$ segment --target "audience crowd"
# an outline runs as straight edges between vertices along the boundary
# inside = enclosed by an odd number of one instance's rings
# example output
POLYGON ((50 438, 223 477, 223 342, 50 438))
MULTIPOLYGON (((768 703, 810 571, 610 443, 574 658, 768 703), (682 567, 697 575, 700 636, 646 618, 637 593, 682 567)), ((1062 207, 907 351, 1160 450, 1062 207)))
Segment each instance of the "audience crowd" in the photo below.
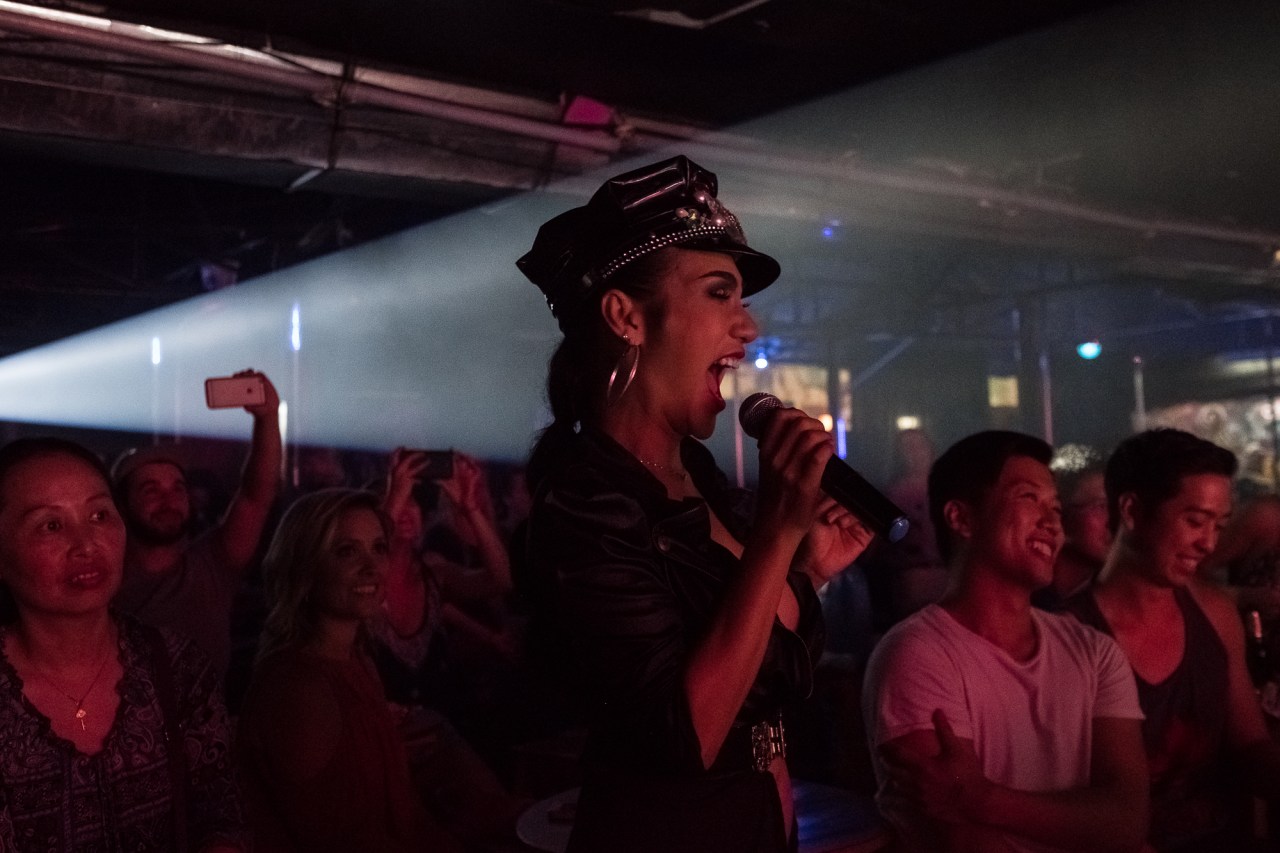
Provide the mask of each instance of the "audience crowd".
MULTIPOLYGON (((524 477, 455 452, 446 478, 429 480, 425 453, 398 449, 381 462, 349 452, 346 468, 383 471, 361 490, 332 475, 277 502, 278 433, 256 429, 275 403, 255 412, 248 462, 221 515, 198 532, 188 484, 190 459, 165 446, 126 453, 110 471, 95 453, 62 439, 19 439, 0 449, 0 563, 6 618, 0 637, 0 842, 5 849, 362 850, 519 851, 515 820, 534 800, 576 783, 577 715, 540 709, 527 672, 525 596, 509 551, 525 498, 497 507, 489 485, 524 477), (249 641, 255 649, 233 727, 226 711, 229 649, 249 641), (554 772, 522 766, 541 744, 566 750, 554 772), (261 616, 250 628, 232 616, 233 604, 261 616)), ((821 590, 830 637, 815 676, 819 712, 796 713, 796 774, 873 796, 900 850, 1261 851, 1277 847, 1262 804, 1280 802, 1280 748, 1259 694, 1274 696, 1276 672, 1248 667, 1266 657, 1277 631, 1272 566, 1280 537, 1276 497, 1261 496, 1233 512, 1233 454, 1183 432, 1157 429, 1128 438, 1110 455, 1007 432, 981 433, 959 441, 929 465, 911 510, 925 512, 938 540, 904 557, 879 544, 821 590), (945 565, 947 584, 922 601, 918 591, 873 603, 862 578, 905 566, 945 565), (1246 637, 1247 612, 1257 613, 1261 638, 1246 637)))

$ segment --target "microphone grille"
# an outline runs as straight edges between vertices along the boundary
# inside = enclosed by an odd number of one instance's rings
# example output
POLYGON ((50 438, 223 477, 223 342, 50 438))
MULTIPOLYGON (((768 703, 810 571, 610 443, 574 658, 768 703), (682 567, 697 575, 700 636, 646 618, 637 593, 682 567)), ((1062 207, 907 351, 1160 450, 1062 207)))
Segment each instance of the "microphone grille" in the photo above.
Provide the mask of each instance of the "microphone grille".
POLYGON ((759 438, 770 413, 775 410, 783 407, 781 401, 775 396, 766 392, 758 392, 751 395, 744 400, 739 410, 739 420, 743 430, 750 437, 759 438))

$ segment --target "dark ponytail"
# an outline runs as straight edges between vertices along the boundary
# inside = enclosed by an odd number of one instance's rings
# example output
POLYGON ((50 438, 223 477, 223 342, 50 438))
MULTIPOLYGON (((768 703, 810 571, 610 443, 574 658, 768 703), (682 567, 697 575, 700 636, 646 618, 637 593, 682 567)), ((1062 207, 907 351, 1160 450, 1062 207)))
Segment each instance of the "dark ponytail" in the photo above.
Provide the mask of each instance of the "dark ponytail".
POLYGON ((586 299, 570 322, 565 323, 565 336, 551 357, 548 367, 547 400, 553 420, 539 435, 528 462, 526 476, 530 491, 535 492, 543 478, 566 459, 579 428, 597 423, 604 410, 604 399, 609 375, 626 349, 626 344, 610 331, 600 311, 601 298, 610 290, 620 290, 640 304, 648 322, 656 323, 662 315, 658 297, 663 277, 671 265, 669 248, 645 256, 622 268, 586 299))

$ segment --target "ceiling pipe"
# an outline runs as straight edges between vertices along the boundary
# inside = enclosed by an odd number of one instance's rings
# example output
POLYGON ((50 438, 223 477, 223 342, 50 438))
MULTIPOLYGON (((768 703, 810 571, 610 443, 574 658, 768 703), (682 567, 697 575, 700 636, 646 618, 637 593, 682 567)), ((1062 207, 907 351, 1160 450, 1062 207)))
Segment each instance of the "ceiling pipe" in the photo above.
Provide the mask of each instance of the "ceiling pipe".
POLYGON ((746 0, 746 1, 716 14, 703 18, 694 18, 678 10, 648 8, 623 11, 615 13, 618 17, 629 17, 647 21, 686 29, 703 30, 750 11, 770 1, 771 0, 746 0))
POLYGON ((835 182, 858 183, 919 194, 971 200, 981 205, 1032 211, 1140 233, 1146 236, 1174 236, 1253 246, 1273 252, 1280 246, 1280 232, 1253 231, 1179 220, 1145 218, 1088 205, 971 183, 944 180, 928 175, 839 163, 817 161, 808 156, 774 155, 716 147, 705 147, 696 141, 690 141, 690 149, 745 168, 795 174, 835 182))
MULTIPOLYGON (((768 153, 762 144, 741 144, 742 138, 651 122, 636 122, 618 131, 581 130, 489 110, 455 104, 355 80, 342 81, 341 76, 314 69, 302 71, 267 52, 211 44, 195 40, 158 40, 128 33, 129 28, 145 33, 153 30, 106 19, 46 9, 0 0, 0 29, 105 49, 271 84, 305 94, 322 104, 334 104, 340 96, 346 104, 370 105, 614 155, 634 153, 679 139, 690 154, 718 163, 733 164, 757 172, 798 175, 849 186, 859 184, 929 196, 969 200, 978 205, 1030 211, 1137 233, 1147 237, 1170 236, 1249 246, 1272 252, 1280 248, 1280 233, 1238 229, 1190 221, 1140 217, 1094 206, 984 185, 941 179, 932 175, 816 159, 808 153, 768 153)), ((572 178, 564 188, 575 186, 572 178)))
POLYGON ((910 347, 916 343, 916 337, 908 336, 900 340, 879 358, 860 372, 850 383, 850 389, 855 391, 895 360, 910 347))
MULTIPOLYGON (((517 135, 612 154, 621 153, 624 140, 605 132, 581 130, 455 104, 450 104, 353 80, 343 84, 340 76, 314 71, 301 71, 245 60, 245 48, 236 48, 237 55, 210 52, 207 45, 189 42, 156 41, 113 30, 121 25, 107 19, 61 13, 55 17, 47 10, 0 1, 0 29, 74 43, 257 81, 300 92, 327 106, 336 102, 340 93, 344 103, 382 107, 517 135)), ((263 52, 251 51, 258 56, 280 61, 263 52)))

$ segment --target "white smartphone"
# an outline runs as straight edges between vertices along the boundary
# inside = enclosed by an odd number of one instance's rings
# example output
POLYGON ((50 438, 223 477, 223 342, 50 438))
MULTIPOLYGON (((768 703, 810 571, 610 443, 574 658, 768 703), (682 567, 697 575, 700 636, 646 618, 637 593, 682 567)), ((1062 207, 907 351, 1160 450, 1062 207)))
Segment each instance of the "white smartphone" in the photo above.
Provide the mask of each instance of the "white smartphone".
POLYGON ((213 377, 205 380, 205 390, 207 406, 212 409, 218 408, 241 407, 265 403, 265 389, 261 375, 245 376, 213 377))

